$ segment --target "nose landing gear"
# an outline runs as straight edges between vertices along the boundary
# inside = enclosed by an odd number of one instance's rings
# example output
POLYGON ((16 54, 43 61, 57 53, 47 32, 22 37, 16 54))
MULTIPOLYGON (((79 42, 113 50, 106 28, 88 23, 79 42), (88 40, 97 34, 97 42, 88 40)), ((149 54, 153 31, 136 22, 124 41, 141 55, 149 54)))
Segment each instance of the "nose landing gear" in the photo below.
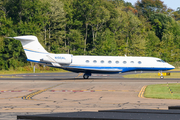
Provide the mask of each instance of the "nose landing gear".
POLYGON ((170 76, 170 72, 161 73, 163 72, 161 70, 158 74, 160 77, 160 79, 164 79, 164 76, 170 76))
POLYGON ((160 76, 160 79, 164 79, 164 76, 160 76))
POLYGON ((159 75, 160 73, 160 79, 164 79, 164 77, 162 71, 160 71, 159 75))

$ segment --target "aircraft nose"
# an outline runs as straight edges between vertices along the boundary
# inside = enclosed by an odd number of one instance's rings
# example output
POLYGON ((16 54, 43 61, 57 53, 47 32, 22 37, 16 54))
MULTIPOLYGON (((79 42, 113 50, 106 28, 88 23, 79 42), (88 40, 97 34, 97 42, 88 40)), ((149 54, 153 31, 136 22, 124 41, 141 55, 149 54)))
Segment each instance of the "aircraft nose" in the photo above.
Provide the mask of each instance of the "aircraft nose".
POLYGON ((175 67, 174 66, 169 64, 169 68, 174 69, 175 67))

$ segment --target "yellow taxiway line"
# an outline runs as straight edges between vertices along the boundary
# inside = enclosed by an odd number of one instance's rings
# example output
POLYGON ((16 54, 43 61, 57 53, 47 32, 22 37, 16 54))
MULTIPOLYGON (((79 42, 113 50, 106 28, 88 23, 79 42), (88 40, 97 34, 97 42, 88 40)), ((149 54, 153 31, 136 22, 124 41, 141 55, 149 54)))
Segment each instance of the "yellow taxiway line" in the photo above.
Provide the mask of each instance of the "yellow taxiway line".
POLYGON ((77 78, 83 75, 83 73, 78 73, 80 74, 76 77, 74 78, 77 78))
POLYGON ((54 109, 52 108, 1 108, 4 110, 28 110, 26 109, 31 110, 45 110, 54 109))
POLYGON ((0 78, 24 78, 22 77, 10 76, 0 76, 0 78))
POLYGON ((43 90, 39 90, 35 92, 34 92, 22 97, 22 99, 27 100, 34 100, 31 98, 43 92, 46 92, 48 90, 63 84, 64 83, 60 83, 60 84, 55 85, 51 87, 47 88, 43 90))
POLYGON ((144 98, 144 95, 143 97, 146 87, 148 86, 143 86, 141 89, 141 90, 138 95, 139 98, 144 98))

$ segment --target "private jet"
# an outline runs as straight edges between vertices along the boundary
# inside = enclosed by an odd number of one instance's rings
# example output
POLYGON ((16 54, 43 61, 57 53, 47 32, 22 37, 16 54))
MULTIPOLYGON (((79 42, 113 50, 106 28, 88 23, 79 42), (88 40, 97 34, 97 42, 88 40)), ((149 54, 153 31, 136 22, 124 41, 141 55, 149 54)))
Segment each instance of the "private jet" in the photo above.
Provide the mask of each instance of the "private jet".
MULTIPOLYGON (((39 42, 37 36, 27 35, 25 36, 8 37, 9 39, 13 39, 18 40, 20 41, 27 57, 27 61, 33 62, 52 67, 60 68, 69 71, 79 73, 84 73, 83 78, 87 80, 92 73, 101 74, 116 74, 133 71, 160 71, 160 72, 168 70, 174 69, 175 67, 162 60, 158 58, 152 57, 142 57, 122 56, 94 56, 82 55, 62 54, 55 54, 47 52, 39 42)), ((162 74, 161 74, 160 78, 164 78, 162 74)))

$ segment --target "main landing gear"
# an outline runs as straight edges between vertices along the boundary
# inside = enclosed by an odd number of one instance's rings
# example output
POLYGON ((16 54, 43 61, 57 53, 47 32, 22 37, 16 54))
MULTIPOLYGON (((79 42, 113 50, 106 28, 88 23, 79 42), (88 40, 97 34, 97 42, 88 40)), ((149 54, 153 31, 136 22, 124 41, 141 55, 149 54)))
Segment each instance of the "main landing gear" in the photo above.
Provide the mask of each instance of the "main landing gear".
POLYGON ((91 77, 91 73, 85 73, 83 76, 84 79, 88 79, 89 77, 90 75, 91 77))
POLYGON ((84 74, 83 77, 84 79, 88 79, 89 77, 89 76, 84 74))

